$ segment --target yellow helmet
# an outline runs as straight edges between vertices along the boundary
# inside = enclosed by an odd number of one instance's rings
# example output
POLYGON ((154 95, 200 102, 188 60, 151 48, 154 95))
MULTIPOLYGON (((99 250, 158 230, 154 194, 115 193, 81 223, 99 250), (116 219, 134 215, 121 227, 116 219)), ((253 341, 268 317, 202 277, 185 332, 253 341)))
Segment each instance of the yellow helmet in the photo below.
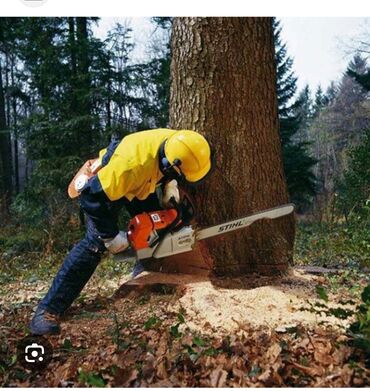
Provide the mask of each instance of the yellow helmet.
POLYGON ((181 162, 179 168, 187 181, 192 182, 196 182, 204 178, 211 168, 211 149, 206 139, 200 134, 194 131, 188 130, 179 130, 166 141, 164 148, 165 155, 171 165, 176 163, 176 159, 181 162))

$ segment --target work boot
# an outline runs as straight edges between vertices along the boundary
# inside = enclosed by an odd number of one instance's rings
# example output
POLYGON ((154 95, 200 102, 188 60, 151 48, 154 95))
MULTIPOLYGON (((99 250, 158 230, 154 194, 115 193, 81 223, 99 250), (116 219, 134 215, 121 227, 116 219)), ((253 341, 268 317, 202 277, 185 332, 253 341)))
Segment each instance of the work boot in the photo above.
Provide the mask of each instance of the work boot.
POLYGON ((32 335, 37 335, 56 334, 60 333, 59 316, 46 311, 45 309, 38 308, 35 313, 30 323, 30 327, 32 335))

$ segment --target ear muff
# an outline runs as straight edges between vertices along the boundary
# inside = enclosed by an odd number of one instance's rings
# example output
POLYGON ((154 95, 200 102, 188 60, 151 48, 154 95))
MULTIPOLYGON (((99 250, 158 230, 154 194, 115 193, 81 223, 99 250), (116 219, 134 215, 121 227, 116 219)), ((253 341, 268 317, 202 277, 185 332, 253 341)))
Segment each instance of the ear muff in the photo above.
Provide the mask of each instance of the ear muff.
POLYGON ((163 169, 165 170, 169 168, 170 167, 170 163, 166 157, 162 157, 164 158, 161 158, 161 164, 163 169))
POLYGON ((174 164, 171 164, 165 155, 164 148, 166 140, 161 144, 159 151, 159 167, 162 173, 166 179, 175 179, 179 181, 183 181, 184 178, 180 168, 181 164, 181 162, 179 159, 175 159, 173 163, 174 164))

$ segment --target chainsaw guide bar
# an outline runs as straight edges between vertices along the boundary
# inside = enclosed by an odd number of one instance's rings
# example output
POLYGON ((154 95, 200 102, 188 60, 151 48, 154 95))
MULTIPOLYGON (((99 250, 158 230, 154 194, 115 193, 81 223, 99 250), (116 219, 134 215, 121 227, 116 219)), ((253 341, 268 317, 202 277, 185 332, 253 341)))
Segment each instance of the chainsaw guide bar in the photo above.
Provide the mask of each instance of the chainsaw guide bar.
POLYGON ((202 240, 211 237, 219 235, 236 230, 244 228, 250 225, 254 222, 265 218, 268 219, 273 219, 281 217, 289 214, 294 211, 294 204, 285 204, 287 205, 280 206, 259 212, 253 214, 248 216, 237 219, 224 223, 199 230, 196 234, 196 240, 202 240))

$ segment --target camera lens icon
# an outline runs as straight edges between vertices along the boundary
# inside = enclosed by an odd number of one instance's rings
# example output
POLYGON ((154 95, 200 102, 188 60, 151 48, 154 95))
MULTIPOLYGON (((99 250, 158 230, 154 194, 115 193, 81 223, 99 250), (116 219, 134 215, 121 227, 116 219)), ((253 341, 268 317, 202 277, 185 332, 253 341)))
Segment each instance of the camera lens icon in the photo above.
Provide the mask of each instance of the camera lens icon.
POLYGON ((46 338, 39 336, 28 336, 23 339, 17 344, 17 361, 25 368, 29 369, 33 371, 39 371, 45 369, 50 362, 52 358, 52 347, 50 343, 46 338))
POLYGON ((45 349, 43 346, 36 343, 32 343, 32 344, 25 347, 25 358, 26 362, 31 363, 33 363, 37 361, 42 362, 44 359, 43 355, 45 354, 45 349))

